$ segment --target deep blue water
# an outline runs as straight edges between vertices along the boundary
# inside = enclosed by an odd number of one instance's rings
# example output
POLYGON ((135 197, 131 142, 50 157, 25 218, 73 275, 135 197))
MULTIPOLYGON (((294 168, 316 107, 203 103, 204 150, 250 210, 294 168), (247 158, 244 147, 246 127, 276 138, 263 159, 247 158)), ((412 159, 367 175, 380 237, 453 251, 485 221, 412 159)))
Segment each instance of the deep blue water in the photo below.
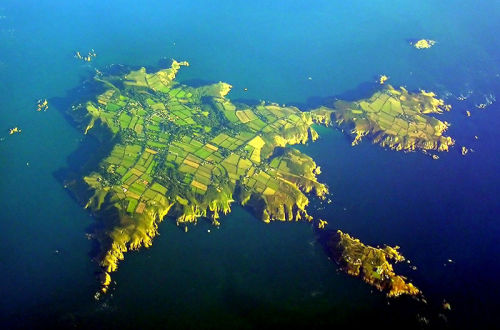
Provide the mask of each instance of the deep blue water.
POLYGON ((44 326, 49 324, 87 326, 255 327, 266 323, 278 327, 293 324, 342 325, 371 320, 398 326, 416 323, 416 313, 429 317, 433 326, 443 325, 437 315, 443 298, 450 302, 453 310, 445 313, 451 327, 475 324, 488 327, 497 322, 499 257, 500 116, 498 102, 482 110, 473 107, 490 95, 500 96, 500 4, 495 1, 274 1, 177 1, 149 1, 147 5, 132 1, 0 1, 0 138, 0 207, 0 322, 10 327, 44 326), (458 141, 456 147, 436 161, 419 153, 405 154, 384 150, 367 142, 353 148, 342 132, 320 128, 321 140, 302 149, 314 156, 323 171, 319 178, 330 186, 333 202, 314 214, 328 218, 331 229, 339 228, 372 245, 396 244, 419 270, 401 268, 428 297, 429 307, 423 308, 385 298, 360 281, 338 273, 317 242, 310 224, 263 224, 238 207, 223 220, 221 228, 208 233, 209 225, 202 222, 186 234, 167 221, 160 226, 160 234, 150 249, 128 254, 114 278, 118 283, 111 295, 97 303, 92 296, 97 288, 96 267, 90 259, 91 243, 83 235, 94 220, 70 196, 53 174, 68 165, 68 157, 82 144, 82 134, 63 117, 64 110, 52 105, 46 113, 34 112, 36 99, 64 97, 95 69, 117 62, 129 65, 156 65, 163 57, 189 61, 192 65, 179 73, 179 80, 225 81, 235 86, 229 97, 311 105, 319 97, 363 98, 378 74, 387 74, 392 84, 435 91, 453 105, 453 111, 441 116, 453 124, 448 132, 458 141), (408 46, 407 39, 430 38, 439 41, 434 48, 420 52, 408 46), (93 49, 99 54, 90 65, 74 60, 73 52, 93 49), (476 151, 462 158, 458 149, 464 144, 476 151), (20 126, 23 134, 8 136, 8 128, 20 126), (472 91, 469 99, 460 102, 455 97, 472 91), (464 114, 467 109, 473 113, 468 119, 464 114))

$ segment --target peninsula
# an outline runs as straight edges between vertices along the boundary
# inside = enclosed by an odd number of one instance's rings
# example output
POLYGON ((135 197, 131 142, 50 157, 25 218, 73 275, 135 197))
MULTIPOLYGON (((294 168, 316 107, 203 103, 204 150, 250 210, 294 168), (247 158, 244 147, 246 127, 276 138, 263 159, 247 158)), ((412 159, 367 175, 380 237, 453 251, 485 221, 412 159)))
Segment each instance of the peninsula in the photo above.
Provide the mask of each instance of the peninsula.
POLYGON ((313 111, 313 115, 318 114, 323 118, 328 118, 330 114, 338 126, 346 128, 354 138, 351 145, 357 145, 364 136, 369 136, 372 141, 382 146, 397 150, 411 151, 418 150, 430 150, 447 151, 455 143, 452 138, 443 135, 451 124, 437 119, 427 114, 438 114, 450 110, 451 106, 447 105, 432 92, 421 91, 417 93, 410 93, 402 86, 398 91, 390 85, 385 85, 385 87, 368 98, 353 102, 338 101, 334 103, 333 108, 322 107, 313 111))

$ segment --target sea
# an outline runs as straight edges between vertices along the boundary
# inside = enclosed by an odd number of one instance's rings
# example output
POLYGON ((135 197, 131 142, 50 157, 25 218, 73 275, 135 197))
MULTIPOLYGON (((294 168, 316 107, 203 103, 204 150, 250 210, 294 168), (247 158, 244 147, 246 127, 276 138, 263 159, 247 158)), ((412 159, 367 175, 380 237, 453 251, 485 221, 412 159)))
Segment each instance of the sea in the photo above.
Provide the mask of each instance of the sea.
POLYGON ((0 328, 191 328, 202 329, 305 328, 314 329, 364 325, 374 328, 493 328, 499 321, 500 193, 500 2, 483 0, 360 1, 312 0, 239 1, 23 0, 0 0, 0 328), (195 81, 227 82, 234 86, 228 97, 235 100, 264 100, 311 109, 323 100, 364 98, 377 89, 377 77, 385 73, 392 85, 435 92, 454 108, 438 117, 451 123, 448 133, 457 141, 455 146, 436 160, 419 152, 405 153, 386 150, 366 140, 353 148, 347 135, 338 129, 319 127, 320 140, 298 148, 312 156, 323 171, 319 179, 329 185, 331 204, 313 200, 309 213, 327 220, 329 229, 340 229, 372 246, 397 245, 412 264, 395 265, 395 270, 404 275, 423 291, 427 304, 406 298, 390 299, 358 279, 342 273, 329 258, 310 223, 263 223, 235 204, 232 213, 222 219, 220 228, 214 228, 204 219, 186 233, 169 218, 163 222, 151 248, 125 254, 108 295, 96 301, 93 294, 98 290, 97 265, 91 258, 95 243, 86 237, 95 220, 70 194, 56 174, 63 169, 81 165, 79 161, 99 149, 99 143, 72 124, 58 99, 70 99, 83 81, 113 64, 155 67, 172 59, 189 61, 191 65, 180 70, 177 80, 187 83, 195 81), (422 50, 413 49, 408 42, 423 38, 437 40, 433 48, 422 50), (89 63, 74 59, 76 50, 84 54, 94 49, 98 57, 89 63), (50 101, 47 112, 36 112, 38 98, 50 101), (20 127, 21 134, 8 135, 12 127, 20 127), (462 145, 472 150, 463 157, 462 145), (451 310, 443 308, 444 301, 450 304, 451 310))

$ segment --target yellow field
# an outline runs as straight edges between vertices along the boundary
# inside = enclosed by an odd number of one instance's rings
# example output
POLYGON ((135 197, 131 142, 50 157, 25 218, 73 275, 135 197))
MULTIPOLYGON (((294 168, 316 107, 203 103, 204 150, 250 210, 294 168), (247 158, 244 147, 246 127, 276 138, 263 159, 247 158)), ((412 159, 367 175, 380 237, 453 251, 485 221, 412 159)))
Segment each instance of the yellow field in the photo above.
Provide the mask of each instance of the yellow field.
POLYGON ((241 111, 236 111, 236 115, 240 121, 244 124, 250 121, 250 117, 249 119, 248 116, 244 113, 246 112, 239 110, 241 111))
POLYGON ((218 149, 219 148, 211 144, 207 143, 205 146, 209 149, 214 150, 212 151, 217 151, 218 149))
POLYGON ((206 191, 208 187, 206 185, 199 182, 195 180, 193 180, 191 184, 191 185, 204 191, 206 191))
POLYGON ((256 136, 256 137, 252 139, 252 140, 248 142, 248 144, 256 149, 260 149, 264 146, 265 142, 260 136, 256 136))
POLYGON ((190 166, 194 168, 198 168, 199 166, 199 164, 187 159, 187 157, 184 161, 185 164, 190 166))

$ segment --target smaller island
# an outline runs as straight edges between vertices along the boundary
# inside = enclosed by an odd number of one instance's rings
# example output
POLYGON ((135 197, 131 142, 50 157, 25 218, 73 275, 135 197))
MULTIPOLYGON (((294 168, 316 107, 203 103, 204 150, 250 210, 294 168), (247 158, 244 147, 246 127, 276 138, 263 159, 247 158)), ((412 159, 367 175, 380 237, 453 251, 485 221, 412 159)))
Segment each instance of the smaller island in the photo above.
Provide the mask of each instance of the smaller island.
POLYGON ((318 229, 325 229, 325 228, 328 224, 328 222, 324 220, 320 219, 319 220, 318 225, 318 229))
POLYGON ((385 75, 380 75, 379 80, 379 84, 382 85, 389 79, 389 77, 385 75))
POLYGON ((414 48, 419 49, 427 49, 433 47, 436 43, 436 41, 435 40, 427 39, 421 39, 419 40, 414 42, 410 42, 410 43, 414 48))
POLYGON ((47 99, 39 99, 37 102, 37 111, 45 111, 49 108, 47 99))
POLYGON ((361 278, 367 283, 386 293, 390 297, 395 297, 403 295, 417 296, 421 294, 420 290, 411 283, 403 276, 395 274, 393 267, 389 260, 394 260, 395 263, 405 261, 405 258, 398 251, 399 247, 384 246, 384 248, 377 248, 363 244, 361 241, 339 230, 336 232, 332 232, 328 239, 327 244, 328 252, 341 269, 350 275, 361 278))
POLYGON ((21 129, 17 128, 19 127, 15 127, 11 129, 9 129, 9 134, 12 135, 16 133, 21 133, 21 129))
POLYGON ((74 57, 80 60, 87 62, 91 62, 93 58, 95 58, 97 55, 93 48, 92 50, 91 48, 91 52, 90 50, 87 55, 82 56, 80 52, 78 50, 75 54, 74 57))

